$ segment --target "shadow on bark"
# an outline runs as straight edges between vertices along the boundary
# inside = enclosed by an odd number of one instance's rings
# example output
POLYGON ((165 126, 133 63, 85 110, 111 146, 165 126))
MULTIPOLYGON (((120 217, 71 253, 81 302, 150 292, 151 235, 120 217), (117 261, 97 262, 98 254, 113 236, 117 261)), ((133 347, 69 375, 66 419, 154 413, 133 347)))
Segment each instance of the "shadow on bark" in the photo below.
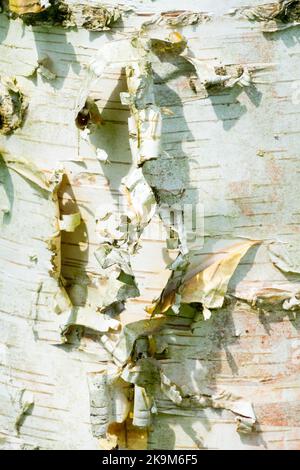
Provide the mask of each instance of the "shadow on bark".
MULTIPOLYGON (((67 282, 66 290, 74 307, 82 306, 86 306, 88 287, 90 280, 86 270, 88 259, 89 248, 87 228, 85 223, 81 220, 81 224, 76 228, 74 232, 61 231, 61 276, 67 282)), ((69 180, 65 174, 58 193, 60 212, 61 216, 65 214, 72 214, 76 212, 80 212, 80 208, 77 202, 69 180)))
MULTIPOLYGON (((9 225, 12 215, 13 208, 14 202, 14 189, 12 179, 9 171, 3 158, 0 153, 0 187, 2 187, 5 193, 1 197, 1 204, 4 208, 0 208, 3 212, 3 218, 2 220, 4 225, 9 225)), ((1 219, 1 214, 0 215, 0 221, 1 219)))
MULTIPOLYGON (((37 54, 39 63, 46 59, 51 65, 51 72, 55 73, 56 79, 50 81, 46 78, 42 76, 42 80, 50 84, 54 89, 59 90, 64 86, 64 83, 68 76, 70 69, 77 75, 80 73, 81 67, 80 63, 78 62, 75 50, 72 44, 68 41, 67 34, 62 28, 51 26, 33 26, 32 29, 34 36, 37 54), (49 42, 49 28, 51 28, 51 42, 49 42), (53 50, 56 46, 58 50, 53 50)), ((25 24, 23 27, 26 28, 25 24)))

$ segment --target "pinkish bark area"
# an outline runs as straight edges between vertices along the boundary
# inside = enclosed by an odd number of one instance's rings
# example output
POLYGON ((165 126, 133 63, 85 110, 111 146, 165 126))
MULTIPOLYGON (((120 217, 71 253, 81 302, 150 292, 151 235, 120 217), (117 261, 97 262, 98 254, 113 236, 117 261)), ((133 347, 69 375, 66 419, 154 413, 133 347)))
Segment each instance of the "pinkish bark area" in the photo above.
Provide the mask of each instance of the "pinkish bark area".
POLYGON ((2 449, 103 449, 116 447, 134 449, 300 449, 300 307, 299 183, 300 167, 299 144, 299 1, 227 0, 184 1, 184 8, 177 0, 109 2, 52 2, 46 10, 39 1, 6 1, 0 17, 0 443, 2 449), (189 211, 185 213, 185 225, 161 211, 166 204, 181 214, 187 207, 200 214, 195 236, 185 238, 189 211), (131 236, 123 239, 117 223, 105 233, 107 220, 127 213, 131 236), (157 313, 152 322, 146 310, 157 313), (167 239, 171 225, 173 238, 167 239), (192 281, 193 293, 186 287, 192 281))

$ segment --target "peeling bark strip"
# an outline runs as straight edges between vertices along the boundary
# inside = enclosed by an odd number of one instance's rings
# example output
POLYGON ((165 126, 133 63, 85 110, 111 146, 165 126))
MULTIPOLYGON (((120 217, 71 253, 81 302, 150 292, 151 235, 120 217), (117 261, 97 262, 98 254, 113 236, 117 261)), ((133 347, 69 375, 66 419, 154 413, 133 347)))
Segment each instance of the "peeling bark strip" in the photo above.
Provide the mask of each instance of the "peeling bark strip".
MULTIPOLYGON (((60 221, 60 214, 58 202, 58 191, 64 173, 63 169, 56 170, 51 173, 50 177, 35 165, 29 162, 25 159, 15 158, 6 155, 4 159, 8 168, 14 171, 23 177, 27 182, 35 184, 40 192, 40 196, 48 201, 49 211, 52 215, 50 219, 52 232, 50 237, 45 241, 51 254, 50 259, 50 264, 48 268, 49 275, 55 280, 56 286, 56 291, 53 300, 52 308, 56 315, 71 309, 71 302, 64 288, 64 281, 61 275, 61 230, 67 229, 73 231, 76 224, 71 216, 72 223, 67 226, 64 220, 60 221)), ((37 259, 35 261, 42 261, 37 259)))
POLYGON ((300 449, 299 376, 300 247, 299 242, 299 156, 297 107, 300 63, 299 45, 289 27, 298 24, 298 1, 287 1, 235 9, 230 17, 226 10, 246 2, 234 0, 211 2, 212 14, 191 11, 194 2, 187 0, 185 10, 159 11, 160 2, 129 2, 134 7, 130 14, 115 2, 11 0, 9 17, 21 19, 9 23, 6 15, 0 15, 0 120, 0 250, 0 447, 23 449, 146 449, 277 449, 300 449), (184 200, 193 207, 200 202, 204 207, 204 244, 190 247, 186 229, 186 213, 171 218, 162 201, 173 205, 184 200), (263 30, 288 29, 270 41, 246 19, 257 21, 263 30), (112 28, 109 36, 84 32, 112 28), (169 231, 162 236, 151 231, 156 225, 169 231), (127 206, 119 208, 119 192, 127 198, 127 206))
MULTIPOLYGON (((122 5, 118 6, 107 5, 97 1, 93 5, 65 0, 8 0, 8 6, 4 5, 5 10, 14 17, 19 17, 27 24, 33 25, 40 24, 60 25, 66 28, 81 27, 90 31, 103 31, 108 30, 121 18, 123 14, 133 9, 122 5)), ((262 31, 271 33, 299 25, 300 15, 299 0, 280 0, 276 2, 252 7, 237 8, 230 11, 228 15, 237 16, 254 21, 263 22, 262 31)), ((146 30, 152 26, 166 25, 172 28, 206 23, 217 18, 212 15, 202 12, 183 10, 175 10, 156 14, 142 24, 142 30, 146 30)))
POLYGON ((92 426, 94 436, 98 438, 106 438, 109 428, 112 423, 123 423, 127 418, 130 410, 129 393, 130 392, 128 386, 123 380, 119 378, 117 373, 109 373, 105 372, 100 374, 92 374, 89 378, 89 383, 91 410, 92 426))
POLYGON ((76 2, 75 3, 62 0, 9 0, 9 10, 13 15, 20 17, 26 24, 31 25, 41 24, 60 25, 66 28, 81 27, 90 31, 100 31, 109 30, 113 24, 121 18, 122 9, 116 7, 106 6, 99 2, 95 2, 95 6, 76 2))
POLYGON ((115 7, 107 7, 103 5, 96 6, 80 5, 75 4, 74 7, 72 4, 72 11, 70 20, 70 26, 72 23, 78 27, 82 27, 90 31, 103 31, 108 30, 121 18, 122 12, 121 8, 115 7))
POLYGON ((251 20, 258 21, 262 21, 277 20, 285 23, 299 19, 300 13, 300 4, 299 0, 280 0, 275 3, 271 3, 253 7, 245 7, 238 11, 251 20))
POLYGON ((263 32, 270 33, 282 30, 299 25, 300 23, 300 0, 281 0, 275 3, 264 4, 259 6, 242 8, 234 10, 231 14, 246 18, 252 21, 264 22, 262 29, 263 32))
POLYGON ((167 313, 171 309, 178 314, 181 304, 200 303, 203 309, 203 315, 205 320, 209 319, 211 315, 210 309, 217 309, 222 307, 229 282, 241 259, 251 247, 260 242, 257 241, 247 241, 240 244, 230 247, 223 259, 214 262, 208 267, 200 272, 189 270, 190 261, 187 256, 184 258, 179 257, 172 267, 172 273, 166 287, 164 288, 160 297, 153 305, 147 308, 148 313, 155 314, 167 313))
POLYGON ((33 408, 34 404, 34 399, 33 394, 23 388, 22 390, 17 390, 12 398, 11 398, 16 411, 15 424, 16 433, 19 435, 20 429, 25 419, 27 413, 33 408))
POLYGON ((137 63, 131 66, 127 66, 126 71, 128 90, 128 94, 122 94, 121 98, 123 102, 130 106, 131 116, 128 121, 129 135, 130 146, 134 168, 132 172, 122 181, 123 185, 123 189, 128 201, 130 210, 129 217, 132 223, 136 228, 137 244, 143 231, 150 222, 156 211, 156 201, 155 196, 143 173, 143 165, 146 161, 159 158, 161 150, 162 116, 159 107, 155 104, 154 85, 152 75, 152 68, 149 59, 149 46, 147 42, 146 43, 137 39, 132 42, 133 46, 137 49, 139 59, 137 63))

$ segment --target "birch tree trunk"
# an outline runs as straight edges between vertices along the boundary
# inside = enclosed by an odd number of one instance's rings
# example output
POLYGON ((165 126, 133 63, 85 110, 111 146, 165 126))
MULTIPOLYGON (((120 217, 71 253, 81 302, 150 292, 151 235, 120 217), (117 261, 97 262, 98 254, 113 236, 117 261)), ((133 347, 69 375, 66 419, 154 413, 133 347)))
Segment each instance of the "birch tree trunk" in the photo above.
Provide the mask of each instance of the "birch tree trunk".
POLYGON ((0 34, 0 442, 3 449, 180 449, 300 449, 300 342, 299 327, 300 285, 299 204, 300 166, 299 144, 300 54, 299 43, 300 1, 292 0, 261 4, 261 0, 136 1, 38 1, 1 1, 0 34), (122 214, 129 232, 106 223, 122 214))

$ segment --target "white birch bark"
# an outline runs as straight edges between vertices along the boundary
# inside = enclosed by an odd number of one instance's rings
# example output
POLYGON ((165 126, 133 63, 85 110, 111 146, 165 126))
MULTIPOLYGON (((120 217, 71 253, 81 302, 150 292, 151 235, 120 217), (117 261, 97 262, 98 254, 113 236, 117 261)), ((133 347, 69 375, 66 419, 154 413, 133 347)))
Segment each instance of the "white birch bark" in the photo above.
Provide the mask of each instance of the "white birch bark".
MULTIPOLYGON (((172 449, 300 449, 300 349, 299 320, 300 288, 299 201, 300 167, 298 118, 300 97, 299 2, 286 2, 257 9, 262 0, 185 0, 184 8, 195 16, 169 13, 184 7, 179 0, 106 2, 110 14, 108 24, 93 10, 88 12, 88 24, 80 2, 65 0, 72 14, 65 23, 25 25, 23 19, 0 14, 0 83, 0 115, 9 77, 27 106, 26 112, 8 133, 0 133, 0 415, 0 442, 2 449, 102 449, 108 444, 92 431, 111 421, 120 423, 130 407, 138 411, 133 423, 150 428, 145 433, 128 422, 128 439, 119 445, 129 448, 172 449), (140 59, 130 42, 145 22, 143 37, 164 40, 174 31, 187 38, 187 51, 181 55, 168 52, 151 56, 155 102, 162 115, 161 155, 142 164, 143 176, 159 201, 191 204, 204 212, 204 236, 201 244, 201 232, 191 248, 193 266, 205 268, 211 263, 209 256, 248 239, 262 242, 248 251, 231 277, 223 307, 212 309, 206 322, 201 311, 196 319, 191 308, 168 317, 161 330, 143 329, 157 343, 150 397, 144 393, 143 363, 132 364, 138 371, 127 366, 130 353, 120 340, 117 365, 123 374, 109 382, 109 391, 90 405, 90 384, 105 383, 97 374, 110 372, 115 351, 108 331, 118 332, 121 325, 150 318, 144 309, 160 296, 171 274, 167 268, 179 251, 167 249, 165 229, 156 214, 141 235, 141 248, 127 259, 111 264, 108 278, 94 255, 100 245, 99 224, 101 210, 117 212, 120 197, 124 204, 120 211, 126 212, 126 199, 120 189, 122 180, 134 166, 129 143, 128 119, 133 107, 121 103, 120 94, 128 92, 125 68, 140 59), (95 101, 104 124, 95 121, 88 137, 75 125, 75 107, 86 78, 86 67, 108 42, 113 45, 99 79, 92 82, 89 94, 95 101), (120 272, 130 275, 132 269, 139 291, 133 286, 127 301, 120 272), (106 306, 125 299, 125 310, 112 318, 106 306), (27 178, 19 164, 25 160, 41 171, 27 178), (56 195, 51 175, 59 170, 64 175, 56 195), (112 411, 111 399, 117 401, 117 410, 112 411), (67 330, 67 341, 60 335, 67 330)), ((132 345, 144 352, 143 340, 135 341, 141 334, 130 330, 132 345)), ((82 0, 81 4, 99 7, 99 3, 82 0)))

